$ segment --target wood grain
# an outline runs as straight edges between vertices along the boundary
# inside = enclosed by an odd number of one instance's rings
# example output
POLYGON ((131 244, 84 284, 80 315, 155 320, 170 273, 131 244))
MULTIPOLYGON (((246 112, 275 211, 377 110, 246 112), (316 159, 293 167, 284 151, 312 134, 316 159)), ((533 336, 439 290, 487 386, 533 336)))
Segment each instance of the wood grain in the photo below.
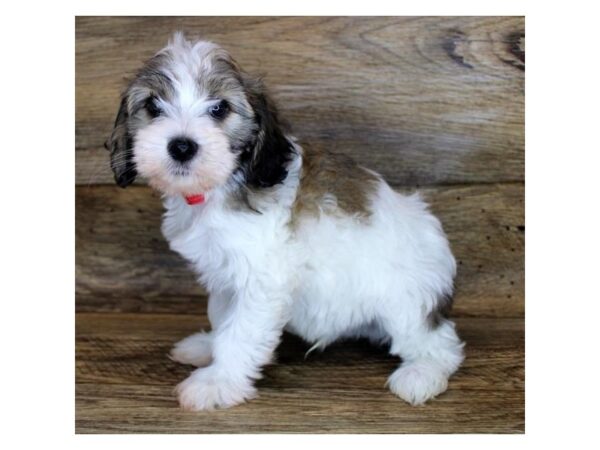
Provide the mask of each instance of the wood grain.
POLYGON ((93 17, 78 17, 76 21, 76 178, 78 184, 112 183, 107 154, 101 146, 111 130, 124 80, 146 59, 163 46, 175 29, 225 45, 248 72, 264 74, 286 118, 291 122, 295 134, 301 139, 340 149, 381 173, 392 183, 398 185, 516 181, 524 180, 524 17, 93 17))
POLYGON ((309 345, 287 334, 278 350, 278 363, 267 367, 258 385, 260 398, 232 409, 210 413, 184 413, 178 409, 171 389, 192 370, 167 359, 166 354, 174 342, 208 324, 204 311, 199 316, 159 314, 78 314, 76 338, 76 432, 81 433, 235 433, 293 432, 328 433, 523 433, 524 426, 524 332, 522 319, 499 319, 465 318, 457 321, 458 332, 467 343, 467 358, 463 367, 452 379, 448 391, 424 407, 411 407, 395 397, 382 385, 398 363, 382 348, 375 348, 362 341, 338 343, 320 353, 313 353, 305 360, 304 355, 309 345))
MULTIPOLYGON (((160 232, 162 206, 157 195, 146 187, 131 187, 125 190, 111 186, 81 186, 76 189, 76 294, 78 311, 170 312, 191 313, 200 311, 205 303, 204 292, 196 282, 193 274, 179 256, 170 251, 160 232)), ((506 317, 522 317, 524 310, 524 224, 523 185, 511 184, 441 187, 420 190, 427 200, 431 201, 433 210, 440 218, 448 235, 458 263, 454 316, 506 317)))

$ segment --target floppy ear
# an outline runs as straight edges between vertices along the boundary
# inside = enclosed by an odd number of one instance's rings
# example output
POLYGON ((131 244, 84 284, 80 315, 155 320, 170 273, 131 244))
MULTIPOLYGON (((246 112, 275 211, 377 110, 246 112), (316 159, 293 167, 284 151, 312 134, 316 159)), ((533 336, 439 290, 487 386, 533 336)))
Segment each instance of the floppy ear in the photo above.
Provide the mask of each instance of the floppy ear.
POLYGON ((243 80, 249 102, 254 111, 258 128, 254 145, 241 155, 241 162, 245 169, 247 184, 256 187, 269 187, 282 182, 287 177, 286 163, 291 159, 293 148, 291 144, 284 135, 283 126, 278 117, 278 113, 275 105, 267 93, 262 81, 245 76, 243 80))
POLYGON ((132 151, 133 141, 129 133, 128 126, 127 96, 123 95, 120 106, 111 135, 104 144, 105 148, 111 152, 111 167, 113 171, 115 180, 120 187, 124 188, 131 184, 135 179, 137 175, 135 164, 132 160, 133 155, 132 151))

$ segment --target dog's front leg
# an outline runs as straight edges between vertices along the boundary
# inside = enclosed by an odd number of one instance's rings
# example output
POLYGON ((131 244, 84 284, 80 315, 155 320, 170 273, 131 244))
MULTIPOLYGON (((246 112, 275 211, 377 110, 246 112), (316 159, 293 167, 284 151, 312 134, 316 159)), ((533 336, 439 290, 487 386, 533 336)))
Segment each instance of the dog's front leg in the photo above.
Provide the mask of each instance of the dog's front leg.
POLYGON ((243 402, 256 396, 256 390, 253 384, 254 380, 260 377, 260 369, 271 360, 274 351, 279 342, 289 308, 289 297, 282 290, 264 289, 261 283, 248 283, 245 288, 234 295, 227 316, 213 332, 213 361, 210 366, 196 370, 185 380, 177 386, 176 391, 181 407, 186 410, 196 411, 230 407, 243 402))

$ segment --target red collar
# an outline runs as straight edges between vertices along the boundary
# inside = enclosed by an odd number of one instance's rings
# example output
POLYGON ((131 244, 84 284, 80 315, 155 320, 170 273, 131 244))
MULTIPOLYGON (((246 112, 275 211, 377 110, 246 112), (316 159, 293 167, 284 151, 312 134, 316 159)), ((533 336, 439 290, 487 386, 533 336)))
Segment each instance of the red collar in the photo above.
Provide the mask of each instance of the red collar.
POLYGON ((205 199, 204 195, 202 194, 197 194, 195 195, 185 196, 185 199, 188 205, 194 205, 204 203, 205 199))

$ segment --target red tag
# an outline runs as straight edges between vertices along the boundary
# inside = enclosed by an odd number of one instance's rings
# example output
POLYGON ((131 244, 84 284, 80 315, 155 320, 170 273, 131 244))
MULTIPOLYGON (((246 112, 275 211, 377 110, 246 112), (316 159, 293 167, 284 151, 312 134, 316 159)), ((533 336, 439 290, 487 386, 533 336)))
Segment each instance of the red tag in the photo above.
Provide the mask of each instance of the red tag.
POLYGON ((185 196, 185 199, 188 205, 194 205, 203 203, 205 200, 205 198, 203 194, 196 194, 198 195, 185 196))

